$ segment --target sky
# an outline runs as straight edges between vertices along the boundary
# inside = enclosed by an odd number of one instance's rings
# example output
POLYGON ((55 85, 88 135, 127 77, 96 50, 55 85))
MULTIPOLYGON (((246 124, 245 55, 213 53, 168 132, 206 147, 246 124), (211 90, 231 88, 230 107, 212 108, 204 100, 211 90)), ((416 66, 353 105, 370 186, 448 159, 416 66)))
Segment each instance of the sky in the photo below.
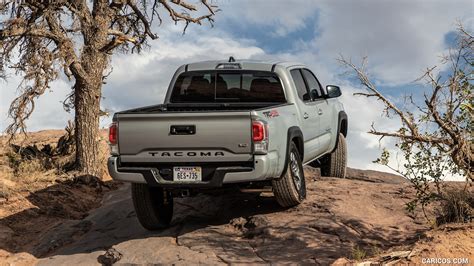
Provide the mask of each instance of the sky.
MULTIPOLYGON (((348 149, 348 165, 352 167, 388 171, 386 167, 372 163, 380 154, 382 146, 393 150, 394 140, 385 139, 380 142, 378 138, 367 133, 373 122, 377 128, 388 130, 399 128, 399 121, 381 116, 383 105, 375 100, 352 95, 363 90, 358 83, 345 74, 346 70, 336 60, 341 54, 357 63, 366 55, 369 60, 368 72, 378 88, 392 100, 399 103, 404 94, 421 95, 425 87, 413 81, 421 75, 425 69, 439 64, 440 57, 451 45, 457 21, 461 21, 469 29, 474 28, 474 1, 464 0, 401 0, 397 1, 379 0, 347 0, 299 1, 275 0, 271 1, 231 0, 210 0, 222 10, 217 13, 213 28, 206 23, 201 26, 191 25, 183 36, 183 24, 176 25, 166 18, 160 27, 154 25, 154 30, 161 38, 150 43, 151 47, 140 54, 115 54, 110 65, 112 72, 103 87, 102 108, 112 112, 140 106, 162 103, 167 88, 173 73, 182 64, 204 60, 225 59, 231 56, 240 59, 285 60, 302 62, 310 67, 323 85, 333 84, 340 85, 343 93, 341 98, 349 118, 348 149)), ((50 90, 37 100, 35 112, 27 123, 29 131, 64 128, 67 122, 73 116, 64 111, 61 102, 71 90, 73 84, 61 78, 53 83, 50 90)), ((8 106, 17 94, 16 88, 21 78, 11 73, 7 83, 0 80, 0 131, 4 130, 10 121, 7 115, 8 106)), ((112 117, 103 117, 100 126, 108 126, 112 117)))

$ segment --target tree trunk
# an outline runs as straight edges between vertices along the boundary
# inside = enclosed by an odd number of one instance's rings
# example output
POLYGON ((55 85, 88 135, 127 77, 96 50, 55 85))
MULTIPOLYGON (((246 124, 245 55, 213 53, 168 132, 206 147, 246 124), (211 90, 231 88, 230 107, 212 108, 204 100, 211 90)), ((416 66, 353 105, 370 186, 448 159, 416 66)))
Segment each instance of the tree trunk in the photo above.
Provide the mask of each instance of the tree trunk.
POLYGON ((95 12, 93 25, 82 29, 84 36, 84 46, 82 47, 80 64, 84 73, 78 73, 74 74, 76 81, 74 89, 75 113, 76 162, 76 166, 82 173, 88 177, 86 182, 91 182, 90 176, 101 178, 101 168, 99 154, 100 147, 99 128, 100 108, 101 92, 105 70, 108 64, 109 55, 100 49, 107 43, 108 37, 107 30, 109 27, 111 17, 104 13, 107 9, 108 1, 94 1, 94 8, 95 12))
POLYGON ((101 173, 100 169, 99 150, 99 115, 102 83, 95 80, 96 82, 89 80, 76 80, 74 87, 75 92, 74 96, 75 106, 75 128, 76 150, 76 165, 78 170, 83 174, 89 176, 95 176, 100 178, 101 173))

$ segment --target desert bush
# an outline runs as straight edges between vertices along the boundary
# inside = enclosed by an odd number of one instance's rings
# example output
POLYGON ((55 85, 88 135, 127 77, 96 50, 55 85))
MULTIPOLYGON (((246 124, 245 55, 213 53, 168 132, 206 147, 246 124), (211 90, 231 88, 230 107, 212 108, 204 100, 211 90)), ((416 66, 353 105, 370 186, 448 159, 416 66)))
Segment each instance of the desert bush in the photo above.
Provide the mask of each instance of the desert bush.
POLYGON ((34 175, 35 173, 39 173, 44 171, 45 170, 42 164, 39 159, 36 159, 32 160, 24 160, 20 162, 15 170, 16 175, 23 177, 28 176, 34 175))
POLYGON ((8 198, 13 192, 11 188, 2 180, 0 180, 0 198, 8 198))
POLYGON ((16 174, 33 170, 43 171, 45 170, 56 169, 61 172, 74 168, 70 166, 74 161, 75 150, 74 137, 74 124, 70 120, 65 129, 65 134, 59 138, 56 144, 50 143, 38 146, 36 143, 25 145, 25 139, 18 145, 11 143, 7 155, 10 167, 13 169, 16 174))
POLYGON ((380 131, 373 125, 368 133, 382 137, 388 137, 395 138, 397 142, 397 166, 392 166, 393 155, 386 148, 375 162, 386 166, 408 179, 415 189, 416 195, 407 205, 407 210, 414 212, 420 205, 426 218, 425 207, 435 202, 441 207, 437 210, 438 222, 465 222, 472 199, 469 190, 474 180, 474 156, 473 152, 474 142, 474 125, 473 121, 474 113, 473 72, 474 60, 474 37, 459 23, 456 46, 442 57, 440 71, 435 73, 436 66, 428 69, 416 82, 426 82, 428 92, 422 97, 405 96, 404 106, 395 103, 381 93, 371 81, 367 72, 367 57, 359 67, 341 56, 340 63, 354 71, 355 75, 367 92, 355 93, 357 95, 377 99, 385 105, 384 113, 388 118, 395 117, 400 118, 401 126, 397 131, 380 131), (445 180, 447 176, 455 176, 464 178, 466 183, 464 187, 455 191, 447 188, 445 180))
MULTIPOLYGON (((74 123, 69 122, 64 134, 60 137, 56 143, 27 143, 24 140, 20 145, 12 144, 7 148, 6 155, 9 170, 12 169, 12 180, 32 182, 41 181, 51 181, 59 177, 66 178, 79 175, 74 166, 75 162, 75 150, 74 123)), ((107 142, 105 138, 101 136, 100 141, 99 153, 97 157, 100 165, 99 173, 101 174, 96 178, 103 179, 109 179, 106 175, 107 171, 107 161, 109 154, 107 142)))
POLYGON ((474 217, 474 195, 465 189, 459 188, 449 188, 444 191, 444 200, 441 204, 437 211, 437 216, 436 221, 437 225, 448 223, 466 223, 471 222, 474 217))
POLYGON ((11 149, 7 151, 6 154, 10 168, 14 170, 18 168, 19 165, 22 160, 21 156, 20 154, 15 152, 11 149))
POLYGON ((367 256, 367 252, 362 248, 358 246, 356 246, 352 248, 351 253, 351 257, 353 260, 360 261, 366 258, 367 256))
POLYGON ((43 172, 46 170, 42 162, 39 158, 34 157, 28 158, 23 157, 19 152, 15 152, 12 148, 7 152, 7 156, 10 168, 13 170, 13 180, 18 181, 26 178, 30 181, 34 181, 33 178, 35 176, 39 173, 43 172))

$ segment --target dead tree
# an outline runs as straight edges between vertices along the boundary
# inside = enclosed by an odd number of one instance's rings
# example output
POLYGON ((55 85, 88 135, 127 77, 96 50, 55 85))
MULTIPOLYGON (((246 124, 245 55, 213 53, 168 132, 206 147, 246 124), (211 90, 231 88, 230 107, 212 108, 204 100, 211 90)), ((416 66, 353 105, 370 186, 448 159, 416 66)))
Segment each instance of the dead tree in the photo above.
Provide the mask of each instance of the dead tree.
POLYGON ((19 87, 21 94, 11 103, 9 114, 13 121, 5 131, 12 136, 19 132, 26 133, 25 121, 30 117, 35 107, 35 100, 49 88, 52 81, 58 78, 62 71, 74 85, 66 106, 74 108, 75 116, 76 166, 85 175, 99 175, 98 157, 99 123, 101 91, 112 54, 118 52, 140 52, 150 39, 154 40, 158 38, 151 26, 161 24, 160 12, 168 14, 175 23, 182 22, 185 30, 190 23, 200 24, 204 21, 208 21, 212 24, 217 7, 203 0, 197 5, 191 4, 184 0, 96 0, 92 1, 82 0, 59 0, 55 1, 37 0, 1 0, 0 5, 1 20, 0 25, 0 76, 4 75, 6 68, 13 69, 17 75, 24 77, 19 87))
POLYGON ((410 96, 406 97, 405 106, 399 106, 381 93, 370 79, 367 70, 367 57, 359 67, 343 56, 338 60, 352 71, 366 91, 354 94, 358 95, 373 98, 383 103, 385 107, 384 114, 390 117, 395 117, 400 120, 401 126, 397 131, 386 131, 377 128, 373 125, 368 133, 382 137, 389 137, 395 138, 402 155, 401 161, 403 167, 394 167, 389 164, 390 154, 386 149, 376 162, 386 165, 406 177, 414 184, 417 191, 417 203, 426 204, 434 198, 443 198, 442 179, 447 175, 463 175, 468 183, 474 181, 474 156, 473 152, 474 144, 474 126, 473 122, 474 112, 473 72, 474 58, 473 54, 474 40, 472 34, 468 32, 459 24, 456 47, 452 49, 442 58, 440 72, 436 73, 437 67, 428 68, 424 74, 417 81, 425 81, 428 88, 422 99, 410 96), (435 192, 431 189, 435 183, 435 192))

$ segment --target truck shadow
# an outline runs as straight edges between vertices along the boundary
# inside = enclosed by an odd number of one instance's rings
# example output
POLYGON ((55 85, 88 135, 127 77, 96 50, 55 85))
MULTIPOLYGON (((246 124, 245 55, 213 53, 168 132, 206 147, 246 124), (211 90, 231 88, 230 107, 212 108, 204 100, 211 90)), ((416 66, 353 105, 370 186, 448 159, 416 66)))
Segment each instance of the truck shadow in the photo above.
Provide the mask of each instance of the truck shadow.
MULTIPOLYGON (((288 209, 281 208, 271 196, 243 193, 227 193, 215 195, 201 195, 191 198, 182 198, 175 201, 175 212, 171 228, 153 233, 144 229, 137 221, 130 195, 130 188, 128 184, 119 185, 117 189, 106 193, 101 205, 98 199, 100 194, 97 189, 110 190, 111 185, 106 183, 104 187, 86 187, 80 184, 58 184, 31 194, 27 199, 34 207, 0 219, 0 225, 6 225, 15 231, 12 238, 0 245, 0 247, 12 253, 27 252, 38 258, 43 258, 58 255, 84 254, 84 256, 98 256, 90 254, 100 250, 101 254, 113 246, 126 257, 133 247, 134 253, 141 246, 155 245, 157 249, 167 245, 184 246, 195 251, 214 253, 223 262, 292 262, 329 263, 340 257, 352 257, 355 248, 364 250, 369 253, 378 249, 385 249, 392 246, 410 244, 418 239, 423 230, 414 230, 410 236, 385 228, 375 228, 363 221, 353 220, 336 217, 327 208, 309 200, 296 208, 288 209), (98 207, 85 215, 90 207, 98 207), (29 233, 32 237, 24 238, 29 233), (43 223, 53 223, 47 226, 43 223)), ((142 256, 154 260, 149 248, 144 248, 142 256)))

